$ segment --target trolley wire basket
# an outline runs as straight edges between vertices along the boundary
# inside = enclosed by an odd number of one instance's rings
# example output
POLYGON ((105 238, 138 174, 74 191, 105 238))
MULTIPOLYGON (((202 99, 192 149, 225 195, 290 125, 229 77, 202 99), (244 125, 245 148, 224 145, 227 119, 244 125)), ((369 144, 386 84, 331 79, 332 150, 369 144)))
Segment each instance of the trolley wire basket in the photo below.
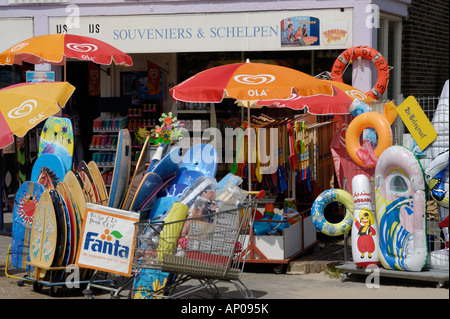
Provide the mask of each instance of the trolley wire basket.
POLYGON ((264 196, 264 192, 260 192, 257 196, 248 196, 243 205, 238 207, 225 202, 218 203, 217 209, 213 213, 170 222, 158 220, 152 220, 136 223, 136 232, 135 249, 133 261, 133 266, 136 270, 143 269, 154 269, 173 274, 179 279, 153 293, 154 295, 173 298, 181 296, 173 292, 178 285, 192 279, 198 279, 201 283, 198 288, 200 289, 206 286, 214 287, 217 281, 223 280, 232 282, 245 297, 253 295, 240 280, 244 266, 245 257, 248 247, 248 236, 251 232, 254 216, 252 212, 259 199, 264 196))

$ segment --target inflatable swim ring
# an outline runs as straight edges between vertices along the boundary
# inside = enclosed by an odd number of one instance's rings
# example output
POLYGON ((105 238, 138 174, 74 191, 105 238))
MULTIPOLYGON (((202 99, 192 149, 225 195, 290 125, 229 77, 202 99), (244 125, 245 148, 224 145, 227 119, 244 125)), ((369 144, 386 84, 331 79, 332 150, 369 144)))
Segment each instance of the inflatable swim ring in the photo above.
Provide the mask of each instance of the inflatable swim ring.
POLYGON ((353 61, 356 58, 362 58, 371 61, 375 66, 377 70, 377 81, 374 87, 369 91, 366 94, 377 100, 382 96, 386 89, 390 78, 389 67, 384 57, 379 52, 372 48, 365 46, 358 46, 356 47, 351 47, 340 54, 334 63, 331 72, 332 80, 340 82, 343 82, 342 75, 348 63, 353 61))
MULTIPOLYGON (((385 149, 391 146, 392 142, 392 134, 390 124, 383 115, 375 112, 367 112, 359 115, 352 120, 349 125, 346 132, 346 148, 349 155, 354 162, 360 166, 365 167, 365 163, 361 160, 357 154, 358 151, 361 147, 360 141, 360 136, 364 129, 370 128, 374 128, 378 136, 378 144, 374 151, 375 155, 378 159, 385 149)), ((366 167, 372 167, 376 165, 369 165, 366 167)))
POLYGON ((353 213, 353 198, 351 194, 343 190, 334 188, 322 192, 315 200, 312 206, 311 215, 313 223, 316 229, 329 236, 339 236, 351 230, 353 213), (330 202, 338 202, 344 205, 346 209, 346 214, 343 220, 338 223, 331 223, 326 220, 324 216, 324 209, 330 202))
POLYGON ((427 257, 426 226, 426 203, 425 180, 423 170, 419 161, 411 151, 401 146, 392 146, 385 150, 381 155, 377 163, 375 171, 375 184, 376 218, 378 223, 379 235, 380 260, 385 268, 410 271, 420 271, 426 263, 427 257))

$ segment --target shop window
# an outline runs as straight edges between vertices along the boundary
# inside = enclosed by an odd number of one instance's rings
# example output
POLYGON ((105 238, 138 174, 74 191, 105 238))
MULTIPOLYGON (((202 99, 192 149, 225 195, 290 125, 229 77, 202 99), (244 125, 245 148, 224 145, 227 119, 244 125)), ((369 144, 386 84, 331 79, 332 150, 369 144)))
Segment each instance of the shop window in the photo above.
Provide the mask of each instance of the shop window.
POLYGON ((389 84, 385 93, 382 99, 398 99, 401 92, 401 59, 402 37, 402 20, 398 17, 386 15, 382 15, 380 18, 380 26, 378 30, 377 49, 386 59, 391 68, 390 73, 390 79, 389 84))

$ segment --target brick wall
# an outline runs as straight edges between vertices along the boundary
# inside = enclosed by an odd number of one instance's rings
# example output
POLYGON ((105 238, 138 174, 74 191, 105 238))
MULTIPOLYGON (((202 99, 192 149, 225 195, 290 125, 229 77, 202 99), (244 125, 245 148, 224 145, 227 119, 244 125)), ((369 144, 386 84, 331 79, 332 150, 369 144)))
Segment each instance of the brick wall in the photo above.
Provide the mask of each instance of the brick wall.
POLYGON ((439 96, 443 85, 449 77, 449 0, 412 0, 409 10, 409 17, 403 22, 402 75, 402 92, 404 96, 413 95, 417 97, 439 96))

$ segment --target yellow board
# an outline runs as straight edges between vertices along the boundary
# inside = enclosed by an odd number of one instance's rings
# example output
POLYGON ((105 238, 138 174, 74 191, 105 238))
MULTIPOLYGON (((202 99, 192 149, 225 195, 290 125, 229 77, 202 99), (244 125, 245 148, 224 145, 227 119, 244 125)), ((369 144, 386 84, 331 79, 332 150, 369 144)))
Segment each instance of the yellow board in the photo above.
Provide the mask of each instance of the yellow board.
POLYGON ((56 215, 52 201, 48 191, 46 189, 42 194, 40 199, 37 205, 30 237, 30 264, 39 268, 48 269, 52 264, 55 257, 55 253, 57 244, 57 224, 56 215))
POLYGON ((401 118, 407 128, 419 147, 422 151, 431 143, 436 139, 437 133, 425 114, 417 101, 414 96, 410 96, 404 100, 404 102, 397 107, 397 112, 401 118))
POLYGON ((68 171, 65 176, 63 181, 69 192, 71 196, 72 203, 76 208, 79 213, 79 215, 82 222, 84 219, 86 207, 87 202, 82 189, 76 176, 72 171, 68 171))
POLYGON ((89 167, 93 180, 97 187, 99 192, 100 202, 101 205, 107 205, 108 203, 108 193, 103 179, 100 171, 95 161, 90 161, 88 164, 88 169, 89 167))

